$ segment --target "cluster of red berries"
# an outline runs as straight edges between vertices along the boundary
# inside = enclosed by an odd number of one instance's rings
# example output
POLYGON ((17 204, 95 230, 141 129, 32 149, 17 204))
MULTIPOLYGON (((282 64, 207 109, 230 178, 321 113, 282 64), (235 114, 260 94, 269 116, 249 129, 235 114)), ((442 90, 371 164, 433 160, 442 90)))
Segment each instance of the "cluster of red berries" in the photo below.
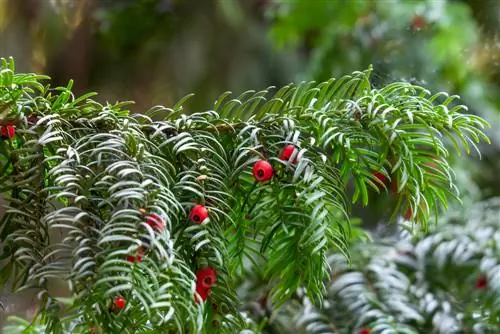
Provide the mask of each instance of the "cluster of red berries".
MULTIPOLYGON (((253 167, 253 175, 256 180, 260 182, 266 182, 272 179, 274 172, 272 166, 268 161, 264 160, 258 160, 253 167)), ((293 158, 292 164, 296 164, 298 160, 296 152, 296 146, 288 144, 283 150, 280 155, 280 159, 284 161, 290 161, 291 157, 295 155, 294 160, 293 158)))
POLYGON ((13 125, 3 125, 5 126, 0 126, 0 137, 3 139, 8 139, 12 140, 15 136, 15 126, 13 125))
MULTIPOLYGON (((216 272, 214 268, 210 267, 205 267, 197 270, 196 275, 196 294, 200 297, 202 301, 206 301, 210 293, 211 289, 216 282, 216 272)), ((195 295, 195 299, 197 303, 199 303, 199 299, 195 295)))

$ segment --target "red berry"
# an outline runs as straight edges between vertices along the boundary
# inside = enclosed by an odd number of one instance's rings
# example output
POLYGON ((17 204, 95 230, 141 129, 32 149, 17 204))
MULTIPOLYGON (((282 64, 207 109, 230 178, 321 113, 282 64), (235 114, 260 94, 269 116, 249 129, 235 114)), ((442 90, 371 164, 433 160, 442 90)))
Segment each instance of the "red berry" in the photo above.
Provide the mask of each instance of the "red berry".
POLYGON ((254 164, 253 171, 253 175, 256 180, 260 182, 265 182, 270 180, 273 176, 273 169, 270 163, 264 160, 259 160, 254 164))
POLYGON ((199 269, 196 273, 197 281, 197 285, 200 286, 205 289, 209 289, 210 288, 215 284, 216 280, 216 271, 211 267, 204 267, 206 268, 199 269))
POLYGON ((114 302, 115 306, 120 310, 123 310, 121 309, 125 308, 126 304, 126 300, 122 297, 117 297, 114 302))
POLYGON ((137 254, 136 256, 132 256, 132 255, 127 256, 127 261, 132 263, 141 262, 143 262, 142 261, 144 254, 144 249, 145 248, 141 247, 137 250, 137 254))
POLYGON ((408 207, 404 214, 404 219, 406 220, 410 220, 413 214, 412 208, 410 207, 408 207))
POLYGON ((209 289, 206 289, 199 285, 197 285, 196 288, 196 292, 194 297, 197 304, 199 303, 199 298, 201 298, 201 299, 204 303, 208 297, 208 295, 209 289), (200 297, 198 298, 197 294, 200 297))
POLYGON ((13 139, 15 135, 15 126, 11 125, 9 125, 8 127, 7 125, 7 130, 9 139, 13 139))
POLYGON ((359 334, 370 334, 372 333, 370 329, 366 328, 362 328, 358 333, 359 334))
POLYGON ((208 211, 205 207, 205 206, 198 204, 191 209, 189 217, 191 221, 195 223, 200 224, 208 217, 208 211))
POLYGON ((383 189, 383 185, 381 184, 385 184, 387 180, 386 176, 383 174, 379 172, 372 172, 372 175, 380 181, 381 182, 376 182, 376 184, 379 189, 383 189))
POLYGON ((6 138, 13 139, 15 135, 15 126, 13 125, 8 125, 0 127, 0 136, 6 138))
POLYGON ((482 274, 476 279, 475 288, 478 289, 486 289, 487 287, 487 279, 486 275, 482 274))
POLYGON ((140 260, 138 260, 136 256, 128 255, 127 257, 127 261, 131 263, 140 262, 140 260))
POLYGON ((164 229, 165 225, 165 224, 162 218, 158 215, 154 213, 150 213, 147 218, 146 221, 146 223, 154 229, 158 230, 159 231, 164 229))
MULTIPOLYGON (((285 147, 281 153, 280 158, 280 159, 285 161, 289 161, 293 154, 295 153, 296 149, 294 145, 290 145, 290 144, 286 146, 285 147)), ((297 163, 297 155, 296 155, 292 163, 297 163)))
POLYGON ((373 172, 372 175, 376 177, 378 179, 383 183, 385 183, 387 179, 385 175, 379 172, 373 172))
POLYGON ((420 15, 416 15, 418 16, 414 16, 411 21, 411 26, 414 31, 416 31, 420 30, 426 26, 426 21, 424 17, 420 15))

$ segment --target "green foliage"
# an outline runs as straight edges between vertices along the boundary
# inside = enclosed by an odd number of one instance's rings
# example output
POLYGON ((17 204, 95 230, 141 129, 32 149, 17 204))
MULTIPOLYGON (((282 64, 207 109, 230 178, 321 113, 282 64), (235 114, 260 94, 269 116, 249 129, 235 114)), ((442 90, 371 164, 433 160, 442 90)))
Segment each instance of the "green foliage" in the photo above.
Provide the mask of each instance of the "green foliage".
POLYGON ((271 89, 245 92, 236 98, 225 92, 208 111, 187 114, 185 108, 189 96, 170 108, 157 106, 143 114, 129 114, 126 103, 102 104, 90 99, 91 94, 75 98, 70 86, 54 88, 41 83, 47 78, 31 74, 15 74, 13 61, 3 60, 0 75, 0 106, 7 111, 2 123, 17 126, 16 138, 0 141, 1 193, 9 203, 0 223, 1 257, 7 260, 0 269, 3 282, 9 282, 14 290, 30 287, 41 288, 42 307, 37 319, 50 332, 86 332, 90 329, 107 332, 232 332, 252 325, 242 313, 236 293, 237 282, 249 271, 261 272, 263 279, 269 282, 270 300, 278 308, 300 291, 317 306, 323 305, 326 281, 330 274, 328 256, 333 249, 347 261, 351 237, 350 202, 367 205, 371 194, 385 187, 371 172, 378 171, 397 183, 398 206, 394 208, 395 216, 402 208, 413 207, 414 219, 423 230, 427 229, 431 214, 447 207, 448 196, 457 196, 446 141, 469 153, 481 141, 489 141, 481 130, 488 124, 479 117, 464 113, 466 107, 453 103, 456 97, 441 93, 433 95, 421 87, 405 83, 393 83, 380 89, 370 86, 370 70, 319 83, 309 82, 288 85, 270 94, 271 89), (194 302, 195 270, 207 265, 217 269, 217 282, 207 302, 199 306, 194 302), (67 281, 75 301, 65 308, 48 291, 48 281, 61 278, 67 281), (255 183, 250 168, 259 159, 267 159, 274 167, 274 178, 266 184, 255 183), (190 223, 187 215, 196 202, 209 208, 209 219, 199 225, 190 223), (146 223, 142 210, 163 216, 165 228, 157 232, 146 223), (279 160, 280 151, 288 143, 299 148, 289 161, 279 160), (143 261, 132 263, 125 259, 142 247, 148 248, 143 261), (125 309, 113 313, 112 302, 117 295, 128 300, 125 309), (345 189, 352 179, 355 194, 350 199, 345 189))
POLYGON ((307 299, 298 300, 288 307, 289 313, 278 313, 268 325, 268 332, 339 333, 356 333, 362 327, 378 333, 498 333, 500 329, 499 318, 498 288, 499 259, 497 249, 499 234, 497 228, 500 209, 500 199, 494 198, 465 209, 457 207, 443 218, 429 233, 413 236, 408 232, 406 223, 402 223, 400 233, 392 239, 383 239, 373 243, 356 243, 351 250, 361 256, 350 264, 339 254, 329 255, 329 262, 333 270, 325 295, 324 307, 320 311, 312 306, 307 299))

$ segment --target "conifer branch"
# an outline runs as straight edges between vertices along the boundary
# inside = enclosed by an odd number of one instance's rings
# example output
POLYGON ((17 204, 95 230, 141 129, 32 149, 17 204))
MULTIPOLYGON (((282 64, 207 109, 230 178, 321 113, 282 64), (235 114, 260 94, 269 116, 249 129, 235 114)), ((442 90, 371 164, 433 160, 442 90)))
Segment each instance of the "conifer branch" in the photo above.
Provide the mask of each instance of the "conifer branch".
POLYGON ((368 204, 369 191, 381 191, 375 172, 398 182, 396 193, 414 210, 415 221, 426 230, 431 213, 447 206, 449 196, 457 196, 451 167, 447 163, 447 140, 468 152, 481 141, 488 141, 482 130, 488 123, 476 116, 463 113, 464 106, 454 105, 444 92, 433 96, 421 87, 399 82, 377 89, 369 85, 370 70, 321 83, 308 82, 284 87, 276 91, 247 92, 234 99, 224 92, 209 111, 184 114, 185 98, 171 108, 155 107, 143 115, 131 115, 124 103, 102 105, 91 99, 92 94, 75 98, 69 86, 53 89, 41 83, 48 79, 40 75, 15 73, 13 60, 2 60, 0 75, 0 104, 8 110, 1 126, 7 132, 0 143, 1 193, 9 203, 0 225, 1 256, 12 260, 0 270, 3 280, 14 279, 18 288, 37 287, 43 300, 39 318, 49 332, 101 330, 105 332, 186 331, 214 328, 230 332, 249 324, 239 312, 234 273, 244 272, 242 266, 264 265, 264 277, 270 281, 272 302, 281 306, 301 287, 311 302, 321 307, 329 274, 327 256, 332 249, 349 257, 349 202, 368 204), (47 281, 56 278, 68 280, 75 300, 61 319, 58 301, 48 292, 47 281), (355 186, 354 198, 347 198, 345 187, 352 178, 355 186), (251 212, 241 212, 245 198, 253 202, 251 212), (247 197, 256 179, 260 181, 257 195, 247 197), (279 157, 288 144, 294 153, 288 158, 279 157), (257 161, 265 168, 256 171, 257 161), (54 232, 60 236, 56 241, 51 236, 54 232))

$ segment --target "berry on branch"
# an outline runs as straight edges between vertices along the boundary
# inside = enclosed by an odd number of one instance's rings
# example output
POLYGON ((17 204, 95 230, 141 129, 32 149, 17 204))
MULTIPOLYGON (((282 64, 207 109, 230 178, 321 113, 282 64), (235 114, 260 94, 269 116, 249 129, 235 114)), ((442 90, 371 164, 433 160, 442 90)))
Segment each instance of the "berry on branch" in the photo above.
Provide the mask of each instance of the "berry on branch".
POLYGON ((146 221, 146 223, 154 229, 158 230, 159 231, 163 230, 165 226, 165 224, 162 218, 158 215, 154 213, 150 213, 147 218, 146 221))
POLYGON ((379 190, 383 189, 383 184, 385 184, 387 180, 386 176, 383 174, 379 172, 374 171, 373 173, 372 171, 372 175, 380 181, 381 182, 376 182, 376 184, 379 190))
POLYGON ((197 282, 197 286, 200 286, 205 289, 209 289, 215 284, 216 280, 216 271, 211 267, 207 267, 200 269, 196 272, 197 282))
POLYGON ((413 214, 412 208, 410 207, 408 207, 404 214, 404 219, 406 220, 410 220, 413 214))
POLYGON ((122 297, 117 297, 116 299, 115 297, 114 303, 115 307, 120 310, 124 309, 126 305, 126 300, 122 297))
POLYGON ((191 209, 189 217, 191 221, 197 224, 201 224, 208 216, 208 211, 205 206, 201 205, 202 204, 198 204, 191 209))
POLYGON ((426 21, 424 17, 420 15, 417 15, 413 17, 411 21, 411 26, 414 31, 418 31, 426 27, 426 21))
POLYGON ((370 334, 372 333, 370 329, 366 328, 363 328, 359 330, 358 334, 370 334))
POLYGON ((263 160, 259 160, 254 164, 253 171, 253 175, 256 180, 260 182, 265 182, 270 180, 273 176, 273 169, 271 165, 268 161, 263 160))
MULTIPOLYGON (((280 157, 281 160, 285 161, 289 161, 293 154, 295 153, 296 149, 294 145, 288 144, 290 145, 285 146, 285 147, 282 151, 280 157)), ((296 155, 292 163, 294 164, 297 163, 297 157, 296 155)))
POLYGON ((127 256, 127 261, 133 263, 143 262, 142 261, 142 260, 144 256, 144 249, 145 248, 141 247, 137 250, 137 255, 134 256, 132 255, 127 256))
POLYGON ((15 135, 15 126, 13 125, 7 125, 5 126, 1 126, 0 129, 0 136, 5 139, 7 138, 9 139, 13 139, 15 135))

